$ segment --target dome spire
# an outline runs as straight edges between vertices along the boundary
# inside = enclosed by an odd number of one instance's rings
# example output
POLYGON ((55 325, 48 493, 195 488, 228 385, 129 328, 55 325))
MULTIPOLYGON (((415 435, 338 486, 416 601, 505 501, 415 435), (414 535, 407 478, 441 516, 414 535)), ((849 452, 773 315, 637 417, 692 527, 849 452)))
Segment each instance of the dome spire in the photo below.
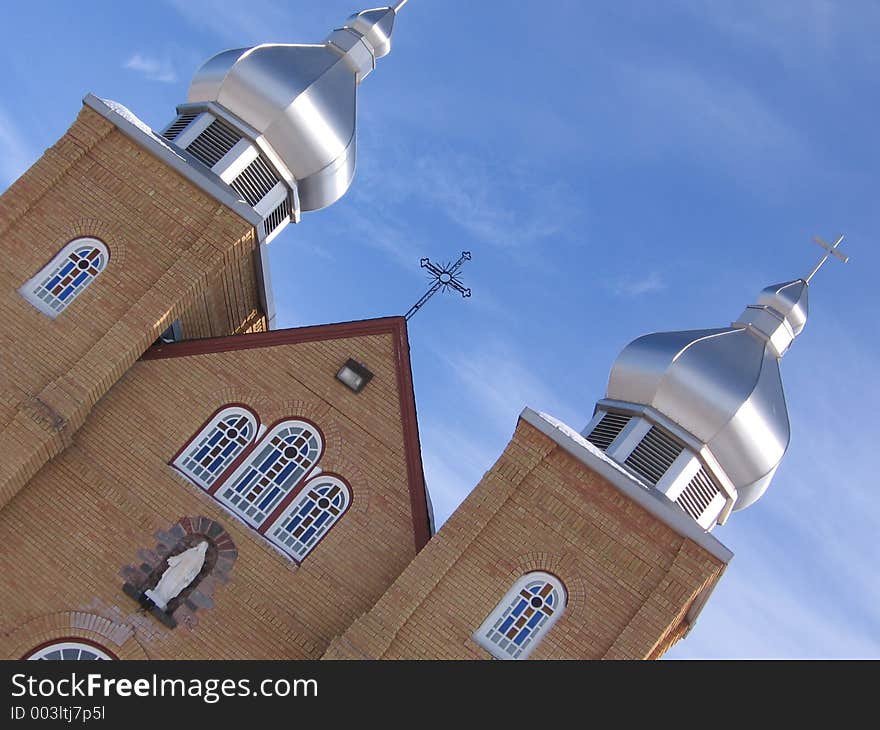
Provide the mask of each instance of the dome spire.
POLYGON ((849 258, 837 249, 844 238, 840 235, 833 245, 818 238, 814 239, 826 252, 807 277, 766 287, 729 328, 655 333, 635 339, 619 354, 610 374, 606 398, 598 403, 594 417, 582 435, 610 458, 631 470, 645 485, 676 502, 706 530, 725 521, 729 513, 752 505, 767 489, 787 449, 791 433, 780 371, 780 360, 803 329, 807 321, 809 282, 831 255, 846 263, 849 258))
POLYGON ((377 60, 390 52, 396 14, 408 1, 402 0, 393 5, 360 11, 352 15, 320 44, 267 44, 225 51, 208 60, 195 75, 190 86, 187 101, 178 111, 205 111, 224 120, 250 139, 293 190, 294 220, 301 211, 317 210, 333 203, 347 191, 354 175, 356 154, 356 96, 359 85, 375 69, 377 60))

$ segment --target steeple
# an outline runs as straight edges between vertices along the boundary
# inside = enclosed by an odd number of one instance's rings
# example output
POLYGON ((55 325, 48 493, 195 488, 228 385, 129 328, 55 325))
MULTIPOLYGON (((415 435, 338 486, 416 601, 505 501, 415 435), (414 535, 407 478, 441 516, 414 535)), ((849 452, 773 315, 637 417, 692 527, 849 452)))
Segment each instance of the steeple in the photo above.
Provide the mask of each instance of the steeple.
POLYGON ((397 12, 405 4, 406 0, 396 5, 357 12, 319 44, 267 44, 224 51, 208 60, 193 76, 186 103, 178 107, 178 116, 162 135, 212 170, 264 218, 263 239, 273 237, 290 220, 297 221, 302 211, 312 211, 334 203, 347 191, 354 175, 356 155, 356 88, 375 68, 377 60, 390 52, 392 34, 397 12))
MULTIPOLYGON (((731 510, 739 510, 756 502, 766 490, 789 444, 790 428, 778 362, 804 328, 808 314, 808 277, 766 287, 731 326, 717 329, 655 333, 638 338, 625 347, 612 367, 605 399, 598 403, 594 417, 582 434, 615 461, 625 466, 649 488, 658 490, 677 503, 706 529, 724 522, 731 510)), ((832 246, 820 242, 831 253, 846 261, 836 248, 842 237, 832 246)))

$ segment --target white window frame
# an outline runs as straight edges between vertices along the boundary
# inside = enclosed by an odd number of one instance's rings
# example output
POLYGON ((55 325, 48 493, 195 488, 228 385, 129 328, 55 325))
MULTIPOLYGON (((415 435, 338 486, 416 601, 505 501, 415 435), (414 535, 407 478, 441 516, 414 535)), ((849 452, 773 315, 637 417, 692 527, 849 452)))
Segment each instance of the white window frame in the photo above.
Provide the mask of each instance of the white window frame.
MULTIPOLYGON (((113 657, 96 646, 90 644, 72 641, 61 641, 41 648, 27 657, 27 660, 46 660, 48 654, 53 652, 74 649, 87 652, 94 656, 83 658, 77 656, 77 661, 106 660, 113 660, 113 657)), ((69 660, 62 657, 60 660, 69 660)))
POLYGON ((109 251, 104 243, 96 238, 88 237, 80 237, 69 242, 54 256, 52 260, 19 288, 19 293, 31 304, 40 311, 53 319, 66 310, 69 305, 98 278, 105 269, 109 261, 109 251), (86 246, 97 248, 100 253, 100 266, 95 266, 98 270, 97 274, 77 287, 69 298, 62 302, 49 293, 41 294, 45 284, 62 269, 70 253, 77 249, 86 246))
POLYGON ((250 410, 237 406, 229 406, 221 410, 189 441, 185 447, 172 463, 175 468, 189 480, 205 490, 210 489, 227 471, 232 462, 256 441, 259 435, 259 425, 256 417, 250 410), (188 462, 202 446, 203 442, 220 423, 228 418, 237 416, 246 418, 252 430, 252 434, 248 442, 226 459, 219 471, 204 479, 188 462))
POLYGON ((251 526, 259 528, 269 519, 284 499, 297 485, 311 473, 317 465, 323 452, 323 438, 319 429, 313 424, 297 419, 287 419, 273 426, 253 448, 248 456, 221 486, 212 494, 216 499, 251 526), (250 514, 252 505, 241 506, 245 494, 250 492, 252 487, 248 486, 240 498, 229 492, 234 492, 237 484, 244 478, 257 462, 261 462, 267 450, 274 448, 270 441, 284 430, 293 427, 301 427, 311 432, 317 443, 317 454, 307 468, 300 469, 294 478, 288 477, 281 486, 283 493, 275 496, 270 504, 265 508, 258 508, 254 510, 259 514, 250 514))
POLYGON ((276 545, 300 563, 337 523, 346 512, 352 501, 351 491, 348 485, 340 478, 330 475, 320 475, 309 480, 302 488, 291 503, 271 525, 265 535, 276 545), (287 523, 307 500, 311 499, 311 490, 320 489, 326 486, 339 487, 343 497, 341 506, 338 513, 320 526, 315 534, 305 542, 286 533, 289 537, 285 539, 285 528, 287 523), (289 541, 295 542, 292 546, 289 541))
POLYGON ((561 581, 551 574, 541 571, 534 571, 524 575, 515 582, 473 635, 474 640, 495 658, 505 660, 525 660, 541 641, 564 612, 567 602, 567 592, 561 581), (511 640, 505 638, 499 630, 521 599, 520 592, 535 582, 550 583, 558 598, 558 605, 554 606, 551 614, 537 624, 522 646, 513 649, 511 640))

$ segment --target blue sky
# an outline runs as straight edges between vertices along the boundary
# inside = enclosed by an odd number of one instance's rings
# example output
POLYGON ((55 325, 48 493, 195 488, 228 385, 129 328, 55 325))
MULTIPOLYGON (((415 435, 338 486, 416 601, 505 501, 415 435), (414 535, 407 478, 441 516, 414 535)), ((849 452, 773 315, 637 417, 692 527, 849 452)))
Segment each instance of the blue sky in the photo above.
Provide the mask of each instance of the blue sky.
MULTIPOLYGON (((582 429, 605 390, 610 365, 626 342, 649 331, 726 326, 768 284, 806 275, 821 251, 809 239, 844 233, 851 264, 829 263, 812 283, 810 320, 782 364, 792 428, 790 449, 765 497, 714 533, 737 554, 690 636, 669 654, 673 657, 880 657, 880 583, 877 572, 880 499, 875 462, 879 406, 876 272, 880 210, 875 201, 880 161, 878 103, 880 4, 858 0, 693 0, 594 2, 412 0, 399 15, 392 52, 360 88, 359 166, 352 190, 338 203, 289 228, 270 245, 280 327, 403 314, 428 284, 418 266, 420 256, 453 261, 465 248, 474 255, 462 274, 474 297, 438 296, 412 320, 410 331, 425 470, 439 523, 444 520, 498 457, 526 404, 582 429)), ((2 4, 5 31, 0 53, 0 189, 7 185, 66 130, 87 92, 121 101, 156 129, 171 121, 196 67, 219 50, 265 42, 319 42, 355 9, 350 0, 173 0, 137 3, 34 1, 2 4)))

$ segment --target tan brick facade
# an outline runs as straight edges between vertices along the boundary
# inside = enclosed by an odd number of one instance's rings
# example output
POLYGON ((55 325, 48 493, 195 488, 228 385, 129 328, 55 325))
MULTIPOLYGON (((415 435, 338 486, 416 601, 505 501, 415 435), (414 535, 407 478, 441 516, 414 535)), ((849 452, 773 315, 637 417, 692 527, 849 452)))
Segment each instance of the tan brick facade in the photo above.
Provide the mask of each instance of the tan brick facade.
MULTIPOLYGON (((137 362, 97 405, 66 450, 46 465, 0 513, 0 591, 4 605, 0 639, 0 657, 19 656, 48 638, 45 618, 71 612, 98 617, 116 631, 111 650, 131 639, 151 658, 319 658, 333 637, 371 607, 416 553, 406 438, 402 424, 398 371, 403 321, 394 319, 366 325, 374 334, 337 337, 347 326, 320 328, 322 340, 254 348, 255 335, 219 340, 219 351, 165 358, 189 343, 161 348, 162 358, 137 362), (319 425, 327 442, 320 468, 344 475, 352 487, 353 506, 299 566, 168 465, 176 453, 218 407, 231 402, 251 405, 265 425, 288 416, 305 416, 319 425), (122 591, 126 568, 147 560, 161 538, 181 517, 202 518, 222 525, 234 545, 234 563, 197 610, 174 629, 165 628, 122 591), (335 379, 336 370, 351 356, 368 364, 375 376, 363 393, 354 394, 335 379), (225 349, 244 344, 248 349, 225 349)), ((69 625, 54 626, 55 634, 96 639, 92 624, 84 634, 69 625)), ((415 516, 427 531, 427 513, 415 516)), ((294 340, 309 330, 291 331, 294 340)))
POLYGON ((534 569, 549 572, 561 579, 569 595, 565 611, 531 656, 536 659, 656 658, 686 631, 685 614, 696 597, 719 578, 725 564, 701 547, 676 533, 526 422, 521 420, 509 445, 483 480, 371 611, 331 645, 324 658, 427 658, 466 659, 489 658, 489 653, 473 641, 472 635, 517 579, 534 569))
MULTIPOLYGON (((51 148, 0 198, 0 238, 6 261, 0 272, 1 371, 0 392, 0 506, 10 499, 47 460, 65 447, 94 404, 174 319, 193 310, 206 296, 206 281, 222 282, 225 270, 240 268, 239 261, 251 262, 256 241, 253 227, 129 140, 114 125, 86 107, 65 135, 51 148), (28 303, 17 290, 49 261, 67 242, 82 235, 100 238, 111 252, 106 271, 54 321, 28 303)), ((251 284, 238 295, 241 303, 229 309, 227 330, 260 329, 251 284)))

